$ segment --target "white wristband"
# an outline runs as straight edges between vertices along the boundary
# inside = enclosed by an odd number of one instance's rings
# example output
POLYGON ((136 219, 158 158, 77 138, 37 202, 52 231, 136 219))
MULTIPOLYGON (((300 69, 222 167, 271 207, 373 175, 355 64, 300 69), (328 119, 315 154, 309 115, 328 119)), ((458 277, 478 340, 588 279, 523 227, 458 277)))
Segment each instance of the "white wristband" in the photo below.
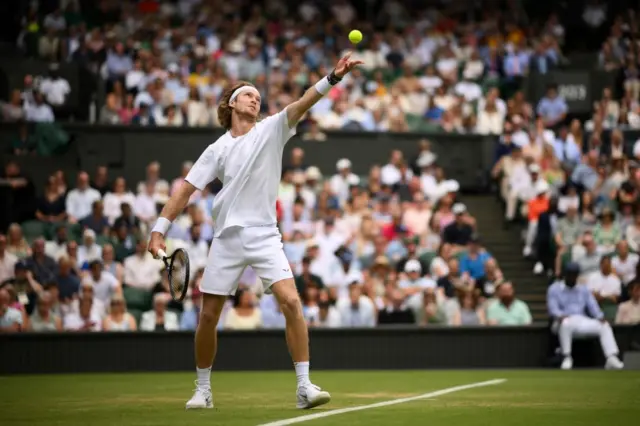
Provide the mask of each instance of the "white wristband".
POLYGON ((171 221, 163 217, 159 217, 156 223, 152 229, 152 232, 157 232, 163 235, 164 236, 171 226, 171 221))
POLYGON ((322 95, 327 95, 333 86, 329 83, 328 77, 325 76, 325 77, 318 81, 315 85, 315 89, 322 95))

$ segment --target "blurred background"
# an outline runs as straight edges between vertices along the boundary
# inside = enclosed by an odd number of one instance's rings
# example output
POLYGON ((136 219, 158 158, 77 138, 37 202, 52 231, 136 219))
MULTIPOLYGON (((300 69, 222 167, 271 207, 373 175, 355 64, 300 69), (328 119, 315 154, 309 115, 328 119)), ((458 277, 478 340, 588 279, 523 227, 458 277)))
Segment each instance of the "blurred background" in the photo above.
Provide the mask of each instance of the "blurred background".
MULTIPOLYGON (((168 197, 180 186, 199 153, 220 135, 216 101, 226 86, 242 79, 252 82, 262 94, 264 117, 279 111, 328 73, 347 49, 365 62, 307 113, 286 151, 277 211, 283 239, 310 328, 360 328, 399 324, 421 327, 547 324, 546 290, 571 260, 581 265, 580 282, 590 287, 610 323, 640 323, 640 286, 636 285, 640 244, 640 217, 637 210, 640 180, 640 35, 637 16, 638 1, 581 1, 333 0, 329 1, 241 0, 35 0, 2 3, 3 14, 16 18, 1 29, 0 66, 0 157, 2 161, 0 231, 0 323, 3 331, 192 331, 197 326, 200 296, 198 288, 214 227, 210 214, 220 181, 197 193, 169 231, 169 248, 186 247, 192 260, 192 286, 183 305, 171 301, 161 263, 145 252, 148 231, 168 197), (364 33, 364 42, 352 47, 346 36, 355 27, 364 33)), ((271 296, 261 294, 255 273, 248 267, 240 281, 241 291, 229 302, 218 327, 226 330, 284 328, 284 318, 271 296)))

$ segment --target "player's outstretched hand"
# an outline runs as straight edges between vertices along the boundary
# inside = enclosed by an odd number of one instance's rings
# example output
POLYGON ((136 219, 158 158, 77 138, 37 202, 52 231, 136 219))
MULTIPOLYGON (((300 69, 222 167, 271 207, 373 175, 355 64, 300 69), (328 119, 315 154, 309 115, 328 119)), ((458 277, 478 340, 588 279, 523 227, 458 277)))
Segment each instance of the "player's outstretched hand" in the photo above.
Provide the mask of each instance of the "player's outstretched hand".
POLYGON ((335 69, 335 75, 339 78, 343 77, 354 69, 358 65, 365 63, 359 60, 351 60, 351 52, 348 52, 344 57, 340 59, 335 69))
POLYGON ((158 258, 158 251, 161 250, 166 251, 166 246, 164 238, 160 233, 156 232, 152 232, 151 235, 148 247, 148 251, 155 257, 153 258, 158 258))

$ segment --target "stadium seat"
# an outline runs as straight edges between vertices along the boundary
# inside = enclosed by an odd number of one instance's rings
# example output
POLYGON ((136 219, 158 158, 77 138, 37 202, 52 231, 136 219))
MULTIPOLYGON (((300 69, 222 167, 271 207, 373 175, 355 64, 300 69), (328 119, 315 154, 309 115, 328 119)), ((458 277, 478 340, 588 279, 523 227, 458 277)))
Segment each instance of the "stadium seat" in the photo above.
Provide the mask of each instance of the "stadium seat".
POLYGON ((146 311, 152 308, 152 294, 150 291, 138 289, 133 287, 125 286, 123 288, 123 294, 129 311, 133 310, 137 310, 146 311))
POLYGON ((139 328, 142 315, 144 312, 143 310, 137 309, 130 309, 128 308, 127 310, 129 314, 131 314, 134 318, 138 327, 139 328))
POLYGON ((44 237, 47 229, 47 224, 39 221, 34 220, 32 221, 23 222, 21 226, 24 238, 31 244, 35 239, 40 237, 44 237))

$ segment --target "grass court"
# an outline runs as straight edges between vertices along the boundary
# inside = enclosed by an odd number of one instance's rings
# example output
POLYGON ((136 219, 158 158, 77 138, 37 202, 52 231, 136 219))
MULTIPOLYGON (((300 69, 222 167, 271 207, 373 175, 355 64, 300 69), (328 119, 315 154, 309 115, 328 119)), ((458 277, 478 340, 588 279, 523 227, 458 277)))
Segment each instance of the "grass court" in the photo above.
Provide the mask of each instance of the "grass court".
POLYGON ((467 426, 472 425, 485 426, 595 426, 629 424, 640 416, 640 371, 560 371, 552 370, 508 371, 471 370, 467 371, 330 371, 312 371, 312 381, 332 393, 332 400, 328 405, 311 410, 295 410, 295 376, 293 372, 215 372, 212 378, 215 408, 211 410, 185 411, 184 406, 193 389, 194 373, 112 374, 30 376, 0 377, 0 410, 4 425, 127 426, 197 426, 201 425, 256 426, 307 415, 413 397, 464 385, 496 379, 507 379, 503 383, 453 392, 402 403, 327 416, 294 423, 301 425, 341 425, 386 426, 390 425, 467 426))

